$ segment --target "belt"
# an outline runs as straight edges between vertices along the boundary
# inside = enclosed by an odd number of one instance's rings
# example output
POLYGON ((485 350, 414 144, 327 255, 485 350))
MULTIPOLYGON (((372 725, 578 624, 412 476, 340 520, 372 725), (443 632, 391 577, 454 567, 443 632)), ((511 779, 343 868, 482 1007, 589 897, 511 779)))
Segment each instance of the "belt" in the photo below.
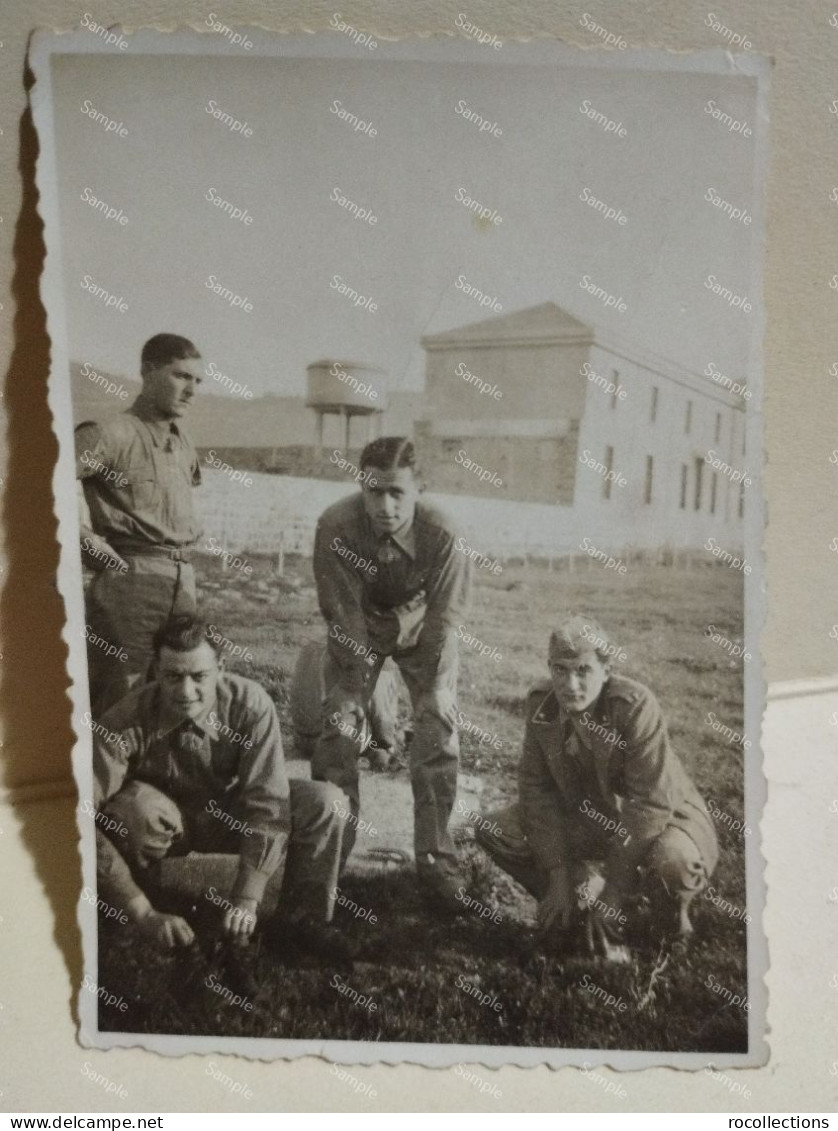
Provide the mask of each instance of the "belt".
POLYGON ((407 614, 427 604, 427 592, 423 589, 417 592, 412 598, 398 605, 392 606, 385 606, 378 604, 373 601, 368 601, 367 606, 371 612, 379 614, 407 614))
POLYGON ((193 562, 194 550, 189 547, 177 547, 158 544, 138 542, 126 543, 109 540, 112 547, 122 556, 148 556, 157 557, 187 564, 193 562))

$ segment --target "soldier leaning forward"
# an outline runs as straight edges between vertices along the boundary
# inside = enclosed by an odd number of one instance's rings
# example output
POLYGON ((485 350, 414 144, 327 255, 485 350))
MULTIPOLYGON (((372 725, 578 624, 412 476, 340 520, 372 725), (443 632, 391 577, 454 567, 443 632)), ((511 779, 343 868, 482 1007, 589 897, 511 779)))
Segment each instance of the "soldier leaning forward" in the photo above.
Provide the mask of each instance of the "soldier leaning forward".
MULTIPOLYGON (((409 754, 414 806, 414 838, 417 869, 421 886, 433 899, 457 908, 458 858, 448 827, 456 794, 459 752, 456 713, 458 659, 456 627, 466 614, 471 590, 470 560, 455 549, 456 536, 448 518, 435 507, 422 501, 412 441, 402 437, 383 437, 366 446, 361 456, 362 490, 330 506, 319 518, 315 539, 314 569, 320 608, 327 625, 328 652, 324 672, 323 728, 312 758, 312 777, 337 784, 348 796, 355 819, 359 808, 358 756, 359 740, 385 657, 391 656, 403 676, 412 700, 415 728, 409 754)), ((345 852, 352 846, 354 828, 344 841, 345 852)))

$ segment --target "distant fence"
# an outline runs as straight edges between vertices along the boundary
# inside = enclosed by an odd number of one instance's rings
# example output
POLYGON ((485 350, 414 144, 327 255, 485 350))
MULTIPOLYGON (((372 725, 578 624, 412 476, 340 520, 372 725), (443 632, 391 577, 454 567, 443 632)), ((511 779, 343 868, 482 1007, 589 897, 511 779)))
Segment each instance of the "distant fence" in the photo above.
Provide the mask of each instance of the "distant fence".
MULTIPOLYGON (((251 485, 233 481, 224 472, 202 469, 203 485, 198 491, 206 538, 213 537, 228 551, 272 554, 287 553, 311 554, 317 518, 327 506, 357 489, 350 475, 345 482, 247 472, 251 485)), ((446 511, 469 546, 485 556, 505 560, 521 558, 565 559, 572 570, 574 559, 592 560, 580 547, 582 532, 579 519, 571 507, 565 506, 429 493, 426 498, 446 511)), ((585 531, 596 547, 625 560, 660 560, 665 564, 681 564, 694 557, 702 542, 690 549, 671 549, 660 540, 647 546, 636 545, 625 529, 617 532, 612 521, 604 528, 601 519, 597 530, 594 523, 586 523, 585 531)))

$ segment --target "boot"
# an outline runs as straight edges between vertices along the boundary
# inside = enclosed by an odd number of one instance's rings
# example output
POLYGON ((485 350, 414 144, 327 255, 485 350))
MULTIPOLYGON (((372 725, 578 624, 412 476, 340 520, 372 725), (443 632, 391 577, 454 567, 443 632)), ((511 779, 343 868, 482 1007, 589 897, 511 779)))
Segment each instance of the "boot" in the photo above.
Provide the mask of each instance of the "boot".
POLYGON ((354 953, 352 947, 339 928, 306 915, 294 917, 277 913, 265 924, 264 937, 267 950, 285 966, 312 965, 333 967, 341 974, 351 974, 354 968, 354 953))
POLYGON ((418 883, 421 894, 432 907, 454 915, 458 915, 464 913, 465 905, 457 896, 458 889, 463 887, 463 880, 455 864, 436 857, 429 853, 422 857, 418 857, 416 862, 418 883))

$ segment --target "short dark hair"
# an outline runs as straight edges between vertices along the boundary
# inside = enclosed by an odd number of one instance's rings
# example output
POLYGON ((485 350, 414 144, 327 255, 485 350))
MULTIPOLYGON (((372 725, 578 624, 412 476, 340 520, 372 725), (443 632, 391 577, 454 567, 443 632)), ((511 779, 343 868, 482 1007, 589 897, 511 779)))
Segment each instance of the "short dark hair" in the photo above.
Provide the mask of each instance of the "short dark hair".
POLYGON ((382 471, 391 471, 400 468, 410 468, 417 477, 419 473, 414 445, 410 438, 399 436, 389 436, 379 438, 366 445, 362 452, 360 459, 360 468, 373 467, 382 471))
POLYGON ((203 643, 207 643, 218 656, 221 647, 209 631, 208 626, 194 616, 183 614, 171 617, 158 629, 153 638, 153 652, 155 658, 159 658, 161 651, 164 647, 176 652, 189 652, 197 648, 203 643))
POLYGON ((167 333, 160 333, 149 339, 143 346, 141 356, 141 372, 144 376, 148 372, 176 360, 182 360, 188 358, 200 358, 200 353, 192 342, 186 338, 178 335, 167 333))

